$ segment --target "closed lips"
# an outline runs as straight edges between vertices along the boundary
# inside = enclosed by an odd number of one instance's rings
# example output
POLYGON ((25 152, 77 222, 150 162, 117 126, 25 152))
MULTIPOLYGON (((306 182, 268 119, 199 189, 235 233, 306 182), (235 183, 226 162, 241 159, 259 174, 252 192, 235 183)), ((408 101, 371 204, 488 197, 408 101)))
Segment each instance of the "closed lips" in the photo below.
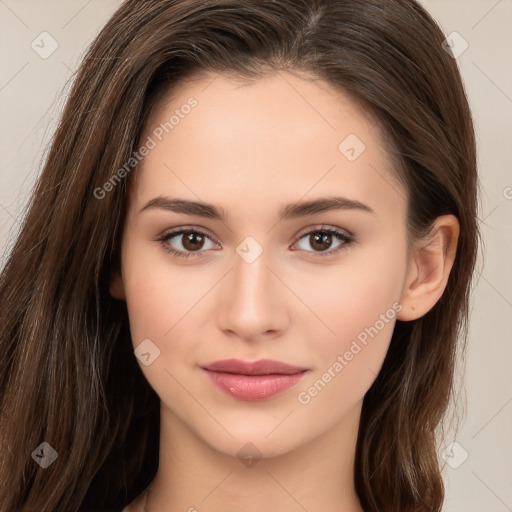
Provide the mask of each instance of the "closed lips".
POLYGON ((205 366, 203 368, 210 371, 238 374, 251 376, 277 374, 287 375, 299 373, 306 371, 307 368, 289 365, 289 364, 278 361, 268 359, 264 359, 252 362, 234 359, 216 361, 205 366))
POLYGON ((308 369, 272 360, 261 360, 253 362, 232 359, 214 362, 202 368, 209 379, 219 390, 233 398, 250 402, 266 400, 285 391, 299 382, 308 369))

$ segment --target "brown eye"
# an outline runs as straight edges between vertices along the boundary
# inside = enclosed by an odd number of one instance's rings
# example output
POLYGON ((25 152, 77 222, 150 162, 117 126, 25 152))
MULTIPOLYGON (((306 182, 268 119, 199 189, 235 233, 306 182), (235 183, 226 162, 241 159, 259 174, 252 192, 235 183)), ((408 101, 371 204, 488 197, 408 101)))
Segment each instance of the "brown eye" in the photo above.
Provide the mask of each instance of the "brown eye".
POLYGON ((338 230, 333 228, 323 228, 310 231, 304 234, 300 239, 298 243, 305 239, 306 243, 300 248, 305 251, 314 253, 314 256, 327 256, 332 255, 347 246, 353 242, 353 238, 338 230), (312 252, 303 246, 308 245, 313 248, 312 252), (331 250, 332 244, 338 242, 334 249, 331 250))
MULTIPOLYGON (((158 240, 164 246, 165 250, 176 256, 181 257, 199 256, 204 252, 205 244, 208 240, 215 247, 208 234, 196 229, 180 229, 182 230, 171 232, 166 234, 158 240)), ((206 247, 207 249, 212 247, 206 247)))
POLYGON ((183 235, 182 244, 185 249, 189 251, 196 251, 202 248, 204 244, 205 237, 201 234, 196 232, 189 232, 183 235))
POLYGON ((324 251, 330 248, 332 244, 333 240, 333 235, 329 233, 323 233, 317 232, 317 233, 309 235, 309 242, 314 249, 320 251, 324 251))

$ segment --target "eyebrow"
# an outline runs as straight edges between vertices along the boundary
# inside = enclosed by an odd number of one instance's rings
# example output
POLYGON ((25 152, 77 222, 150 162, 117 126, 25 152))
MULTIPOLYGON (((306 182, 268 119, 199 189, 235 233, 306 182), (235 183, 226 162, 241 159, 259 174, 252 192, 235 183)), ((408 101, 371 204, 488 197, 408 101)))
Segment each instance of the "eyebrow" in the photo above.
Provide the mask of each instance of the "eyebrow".
MULTIPOLYGON (((375 215, 375 211, 367 205, 355 200, 337 196, 332 196, 306 201, 301 201, 286 205, 279 211, 279 220, 287 220, 334 210, 356 210, 365 212, 375 215)), ((212 204, 176 198, 171 198, 162 196, 158 196, 150 200, 141 208, 140 212, 151 209, 161 209, 178 213, 203 217, 215 220, 227 221, 227 214, 223 208, 212 204)))

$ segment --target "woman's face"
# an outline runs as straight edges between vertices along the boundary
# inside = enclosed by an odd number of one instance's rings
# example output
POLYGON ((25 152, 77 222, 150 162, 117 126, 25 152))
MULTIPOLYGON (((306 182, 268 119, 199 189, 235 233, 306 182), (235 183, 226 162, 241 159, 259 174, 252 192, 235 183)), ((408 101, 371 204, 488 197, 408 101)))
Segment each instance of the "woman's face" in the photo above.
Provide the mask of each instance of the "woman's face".
POLYGON ((385 356, 399 309, 407 271, 405 190, 395 181, 377 127, 353 102, 321 81, 306 81, 286 72, 250 84, 233 81, 225 76, 206 75, 183 85, 161 103, 141 139, 145 155, 134 176, 122 244, 122 278, 111 289, 127 301, 133 344, 144 375, 161 400, 163 420, 181 426, 218 451, 234 456, 244 444, 251 441, 264 456, 278 456, 334 430, 355 432, 363 397, 378 373, 385 356), (276 374, 285 370, 263 364, 254 375, 235 366, 204 370, 214 362, 230 359, 248 362, 272 360, 296 367, 286 376, 276 374), (309 201, 330 201, 304 207, 309 201), (322 227, 339 233, 321 232, 322 227))

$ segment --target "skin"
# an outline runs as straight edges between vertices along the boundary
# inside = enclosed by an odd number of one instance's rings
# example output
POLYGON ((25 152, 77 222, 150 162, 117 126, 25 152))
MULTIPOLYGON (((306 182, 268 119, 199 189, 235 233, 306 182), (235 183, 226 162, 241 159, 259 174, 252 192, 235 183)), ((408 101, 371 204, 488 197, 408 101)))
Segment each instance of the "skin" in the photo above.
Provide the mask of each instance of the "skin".
POLYGON ((373 382, 383 362, 397 318, 406 322, 424 315, 443 294, 455 254, 459 225, 452 215, 438 217, 431 239, 417 241, 409 252, 406 241, 406 192, 391 173, 391 161, 375 123, 352 101, 320 80, 283 72, 246 84, 221 75, 202 75, 182 85, 158 105, 141 141, 193 96, 199 103, 149 152, 133 176, 123 237, 121 273, 112 277, 111 294, 127 303, 134 348, 149 338, 161 352, 148 367, 139 362, 144 375, 161 400, 160 464, 146 503, 146 511, 183 510, 216 512, 229 510, 262 511, 272 504, 272 511, 362 511, 353 483, 354 454, 363 397, 373 382), (266 357, 309 369, 301 383, 263 402, 246 402, 224 394, 211 384, 198 366, 229 357, 253 361, 266 357), (299 403, 298 394, 311 388, 360 335, 396 303, 402 308, 307 404, 299 403), (367 204, 375 213, 340 209, 279 221, 278 213, 285 204, 337 195, 367 204), (228 212, 225 222, 156 208, 140 209, 158 195, 214 204, 228 212), (166 247, 192 252, 181 234, 163 244, 156 239, 171 228, 199 228, 207 233, 199 257, 179 258, 166 251, 166 247), (323 249, 334 253, 323 258, 309 233, 323 225, 353 234, 355 241, 334 252, 342 243, 333 236, 323 249), (337 146, 350 134, 355 134, 367 147, 355 161, 349 161, 337 146), (252 236, 264 251, 249 264, 235 250, 247 236, 252 236), (248 468, 236 454, 249 441, 259 450, 256 463, 248 468))

